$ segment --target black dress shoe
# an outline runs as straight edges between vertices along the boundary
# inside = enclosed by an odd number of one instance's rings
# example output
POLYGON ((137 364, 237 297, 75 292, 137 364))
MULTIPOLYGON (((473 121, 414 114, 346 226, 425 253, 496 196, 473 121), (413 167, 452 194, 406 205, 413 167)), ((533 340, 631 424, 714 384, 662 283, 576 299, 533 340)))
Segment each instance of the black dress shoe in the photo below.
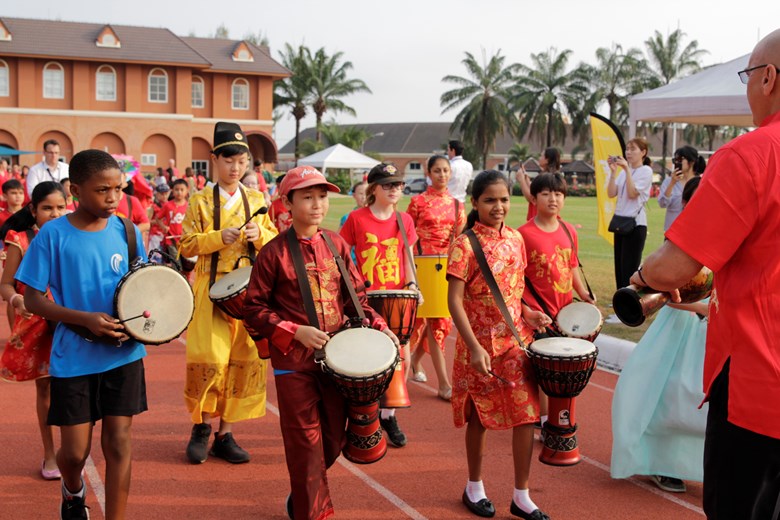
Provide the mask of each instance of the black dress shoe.
POLYGON ((510 511, 512 515, 522 518, 526 520, 550 520, 549 516, 547 515, 539 509, 535 509, 532 513, 526 513, 515 504, 513 499, 510 506, 510 511))
POLYGON ((472 502, 468 497, 467 493, 464 491, 462 498, 462 501, 471 512, 479 516, 489 518, 495 516, 495 509, 491 501, 486 498, 482 499, 477 502, 472 502))

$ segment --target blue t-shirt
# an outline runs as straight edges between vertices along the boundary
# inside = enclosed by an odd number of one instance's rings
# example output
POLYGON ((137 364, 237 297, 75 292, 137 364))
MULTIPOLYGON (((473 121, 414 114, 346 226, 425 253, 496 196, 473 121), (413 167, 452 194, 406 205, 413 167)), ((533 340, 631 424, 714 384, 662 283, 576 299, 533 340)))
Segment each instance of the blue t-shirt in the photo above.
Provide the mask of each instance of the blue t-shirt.
MULTIPOLYGON (((71 225, 66 215, 44 225, 29 247, 16 274, 18 281, 43 293, 49 287, 56 303, 70 309, 91 312, 103 312, 114 316, 113 301, 115 290, 121 278, 128 270, 128 248, 124 225, 118 217, 112 215, 103 230, 94 232, 80 230, 71 225)), ((58 324, 54 334, 49 371, 52 376, 64 378, 105 372, 140 359, 147 355, 144 346, 135 340, 128 340, 119 347, 97 342, 89 342, 62 324, 58 324)), ((146 257, 140 232, 135 228, 138 253, 146 262, 146 257)))

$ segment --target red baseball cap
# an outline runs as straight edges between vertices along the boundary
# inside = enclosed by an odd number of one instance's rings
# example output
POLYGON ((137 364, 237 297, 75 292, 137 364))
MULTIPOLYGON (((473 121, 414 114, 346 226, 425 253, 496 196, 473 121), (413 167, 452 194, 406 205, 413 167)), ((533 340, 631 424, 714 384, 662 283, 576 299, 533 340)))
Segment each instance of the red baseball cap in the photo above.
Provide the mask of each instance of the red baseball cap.
POLYGON ((335 185, 328 182, 323 174, 315 168, 310 166, 300 166, 288 171, 283 179, 279 188, 279 194, 284 196, 288 195, 290 191, 306 188, 317 185, 323 185, 328 191, 337 193, 341 190, 335 185))

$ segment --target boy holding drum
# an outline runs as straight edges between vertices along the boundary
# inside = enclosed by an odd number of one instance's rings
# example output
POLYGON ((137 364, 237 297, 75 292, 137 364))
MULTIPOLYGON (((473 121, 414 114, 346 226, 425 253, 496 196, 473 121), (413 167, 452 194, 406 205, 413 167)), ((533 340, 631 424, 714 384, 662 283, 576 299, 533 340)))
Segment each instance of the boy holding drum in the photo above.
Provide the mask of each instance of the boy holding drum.
MULTIPOLYGON (((525 272, 527 288, 523 298, 532 309, 542 311, 554 320, 561 309, 573 302, 573 289, 583 301, 595 304, 580 276, 579 269, 577 233, 573 226, 560 218, 560 214, 563 209, 567 189, 565 180, 556 173, 542 173, 533 179, 530 186, 531 203, 535 208, 535 215, 525 224, 518 229, 523 237, 526 247, 528 267, 525 272)), ((542 415, 539 424, 544 424, 547 418, 547 396, 540 392, 540 402, 542 415)))
MULTIPOLYGON (((115 288, 129 268, 128 240, 123 222, 115 216, 121 193, 122 177, 117 162, 107 153, 97 150, 87 150, 74 155, 70 165, 71 190, 79 200, 77 211, 47 223, 31 243, 15 278, 29 287, 24 296, 25 306, 29 312, 60 323, 55 330, 50 364, 51 384, 51 402, 47 423, 61 427, 61 447, 57 454, 57 463, 62 476, 61 519, 88 519, 85 485, 81 474, 90 451, 93 424, 98 420, 103 420, 101 443, 106 461, 105 516, 112 519, 124 518, 131 477, 131 428, 133 416, 147 410, 143 361, 146 349, 137 341, 128 339, 121 324, 112 315, 115 288), (88 341, 68 325, 85 328, 98 337, 98 341, 88 341), (47 287, 51 290, 54 301, 46 299, 47 287)), ((133 227, 137 251, 146 261, 139 230, 133 227)))
POLYGON ((198 257, 194 284, 195 312, 187 332, 185 401, 194 423, 186 452, 189 462, 196 464, 205 462, 209 453, 235 464, 248 462, 251 456, 234 441, 232 423, 263 416, 265 412, 266 390, 266 362, 258 357, 257 349, 241 321, 233 318, 215 308, 209 297, 209 290, 215 281, 233 270, 248 265, 255 252, 276 235, 276 230, 266 214, 252 216, 267 204, 262 194, 242 187, 239 181, 251 163, 247 141, 240 127, 233 123, 220 122, 215 125, 214 142, 211 158, 216 184, 193 195, 182 224, 183 233, 180 244, 181 257, 198 257), (220 416, 220 423, 210 452, 206 451, 212 430, 211 418, 220 416))
POLYGON ((279 403, 280 419, 291 486, 291 495, 287 501, 288 516, 297 519, 324 519, 334 516, 325 470, 334 464, 345 444, 346 404, 332 380, 315 363, 315 351, 322 349, 329 339, 329 334, 340 330, 348 316, 354 316, 355 312, 346 288, 348 282, 355 287, 362 307, 373 328, 380 329, 398 344, 397 338, 367 303, 363 279, 349 258, 349 245, 336 233, 318 228, 329 208, 328 192, 339 192, 338 186, 328 183, 320 171, 303 165, 289 171, 279 186, 279 194, 292 218, 292 228, 276 237, 261 250, 252 272, 244 306, 247 324, 269 340, 279 403), (295 234, 307 276, 303 281, 296 274, 288 233, 295 234), (300 283, 308 284, 318 323, 311 324, 304 309, 300 283), (326 234, 348 266, 350 281, 344 281, 325 238, 326 234))

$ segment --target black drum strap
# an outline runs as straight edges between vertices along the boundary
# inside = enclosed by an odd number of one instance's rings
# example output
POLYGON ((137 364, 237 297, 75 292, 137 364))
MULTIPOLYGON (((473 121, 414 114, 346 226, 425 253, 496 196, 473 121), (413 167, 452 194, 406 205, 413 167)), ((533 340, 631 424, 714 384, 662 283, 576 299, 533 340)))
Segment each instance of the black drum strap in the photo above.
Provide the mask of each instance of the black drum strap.
MULTIPOLYGON (((400 231, 404 245, 404 263, 407 257, 410 259, 409 263, 412 268, 412 273, 414 282, 419 289, 419 284, 417 281, 417 277, 416 266, 412 258, 412 251, 404 225, 402 220, 401 213, 395 210, 396 221, 400 231)), ((404 270, 406 267, 404 264, 404 270)))
POLYGON ((470 242, 481 272, 491 292, 496 303, 513 335, 521 348, 525 349, 526 347, 519 334, 508 309, 504 298, 488 264, 481 245, 472 228, 465 232, 470 242))
MULTIPOLYGON (((219 193, 219 185, 215 182, 213 189, 213 231, 219 231, 221 226, 221 213, 219 193)), ((209 281, 209 290, 215 283, 219 257, 219 251, 215 251, 211 256, 210 274, 209 281)))
POLYGON ((131 220, 127 218, 120 217, 125 229, 128 247, 128 267, 133 264, 137 257, 137 244, 135 231, 134 226, 131 220))
POLYGON ((566 234, 569 239, 573 253, 577 255, 579 268, 582 273, 583 279, 586 285, 589 295, 592 300, 595 300, 594 295, 588 282, 584 271, 584 267, 580 258, 577 250, 575 247, 572 235, 563 221, 559 221, 559 225, 562 226, 566 234))
POLYGON ((335 260, 338 266, 343 282, 346 287, 356 312, 361 320, 365 320, 366 316, 358 297, 357 293, 343 258, 339 253, 332 240, 328 235, 326 231, 322 230, 321 233, 324 240, 335 260))
POLYGON ((300 245, 298 241, 295 230, 292 226, 287 232, 287 241, 290 251, 298 283, 304 306, 310 326, 320 329, 320 325, 314 302, 313 295, 309 283, 309 279, 306 270, 300 245))
MULTIPOLYGON (((245 191, 239 186, 238 188, 241 192, 244 210, 245 218, 248 222, 252 218, 252 214, 250 208, 247 196, 245 191)), ((248 255, 253 264, 255 259, 256 255, 255 247, 253 243, 247 240, 248 255)))

